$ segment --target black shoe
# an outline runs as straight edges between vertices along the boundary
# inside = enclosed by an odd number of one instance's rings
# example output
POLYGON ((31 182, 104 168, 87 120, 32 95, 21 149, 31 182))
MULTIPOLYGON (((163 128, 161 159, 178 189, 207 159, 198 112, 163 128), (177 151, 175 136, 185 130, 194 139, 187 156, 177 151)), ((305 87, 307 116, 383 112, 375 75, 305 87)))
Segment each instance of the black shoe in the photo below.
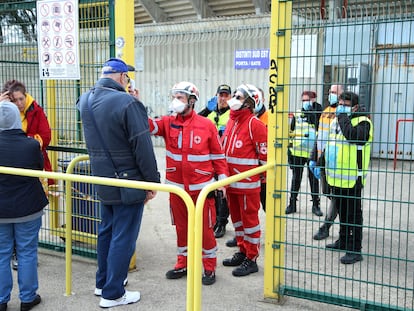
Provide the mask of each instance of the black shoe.
POLYGON ((214 271, 205 271, 202 277, 202 284, 205 285, 210 285, 214 284, 216 280, 215 273, 214 271))
POLYGON ((27 311, 31 310, 34 306, 38 305, 41 301, 41 299, 40 295, 36 295, 35 299, 31 302, 26 303, 22 302, 21 305, 20 310, 23 311, 27 311))
POLYGON ((218 225, 215 230, 214 232, 215 238, 220 238, 224 236, 226 232, 226 226, 224 225, 218 225))
POLYGON ((360 253, 356 253, 346 252, 346 253, 342 258, 341 256, 340 260, 342 264, 353 264, 359 261, 362 261, 363 259, 362 255, 360 253))
POLYGON ((166 274, 166 278, 169 279, 178 279, 183 277, 187 275, 187 270, 186 268, 182 268, 180 269, 175 269, 169 270, 166 274))
POLYGON ((244 253, 240 252, 236 252, 233 256, 232 258, 228 258, 223 260, 223 265, 226 266, 237 266, 241 265, 244 260, 246 257, 246 255, 244 253))
POLYGON ((346 248, 342 245, 341 245, 339 240, 336 240, 334 243, 328 244, 326 246, 327 249, 332 250, 346 250, 346 248))
POLYGON ((251 260, 246 257, 239 267, 238 267, 232 271, 233 276, 244 276, 248 275, 252 273, 258 272, 258 267, 256 262, 251 260))
POLYGON ((7 309, 7 303, 1 303, 0 306, 0 311, 6 311, 7 309))
POLYGON ((314 205, 316 206, 312 206, 312 213, 315 215, 320 217, 324 215, 323 214, 321 210, 320 211, 320 206, 318 205, 314 205))
POLYGON ((327 238, 328 236, 329 238, 329 229, 324 225, 322 225, 318 230, 318 231, 313 237, 314 240, 322 240, 327 238))
POLYGON ((288 205, 285 211, 285 213, 286 215, 291 214, 296 212, 296 200, 294 203, 292 202, 288 205))
POLYGON ((237 246, 237 242, 236 238, 232 238, 234 239, 231 239, 226 242, 226 246, 229 247, 235 247, 237 246))

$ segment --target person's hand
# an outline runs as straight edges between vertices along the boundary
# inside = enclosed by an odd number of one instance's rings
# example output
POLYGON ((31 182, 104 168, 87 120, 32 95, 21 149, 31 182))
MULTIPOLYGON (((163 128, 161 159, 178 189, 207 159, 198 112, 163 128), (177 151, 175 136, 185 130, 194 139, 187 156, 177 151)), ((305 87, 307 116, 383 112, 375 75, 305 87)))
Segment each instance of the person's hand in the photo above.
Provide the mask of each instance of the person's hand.
POLYGON ((316 179, 317 178, 319 181, 321 177, 321 168, 319 167, 315 167, 313 173, 316 179))
POLYGON ((146 193, 146 198, 144 202, 144 205, 150 200, 154 198, 156 196, 157 192, 158 191, 152 190, 147 190, 146 193))
POLYGON ((312 173, 315 177, 315 178, 320 179, 320 167, 318 166, 317 165, 316 161, 311 160, 310 162, 309 160, 309 168, 312 173))
POLYGON ((139 98, 139 90, 134 88, 131 88, 130 84, 128 87, 128 93, 133 96, 137 98, 138 100, 139 98))
POLYGON ((226 187, 221 187, 216 190, 221 191, 222 191, 224 199, 226 196, 226 187))
POLYGON ((5 101, 10 101, 9 94, 8 96, 9 92, 10 91, 5 91, 5 92, 0 94, 0 102, 5 101))
POLYGON ((210 98, 207 103, 206 106, 206 108, 210 111, 215 111, 217 106, 217 96, 213 96, 215 97, 210 98))

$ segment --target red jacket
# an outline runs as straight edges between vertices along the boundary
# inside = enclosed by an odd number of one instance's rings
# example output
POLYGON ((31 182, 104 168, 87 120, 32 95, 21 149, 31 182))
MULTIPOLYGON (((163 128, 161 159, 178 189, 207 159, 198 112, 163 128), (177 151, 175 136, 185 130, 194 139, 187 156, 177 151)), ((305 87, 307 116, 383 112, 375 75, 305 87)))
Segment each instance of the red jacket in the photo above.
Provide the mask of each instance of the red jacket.
MULTIPOLYGON (((229 169, 230 176, 240 173, 259 166, 261 164, 265 164, 267 160, 267 128, 265 124, 252 114, 251 110, 246 109, 235 111, 231 111, 230 118, 225 131, 222 137, 227 161, 229 169)), ((244 194, 250 192, 260 192, 260 175, 255 175, 235 183, 232 183, 227 190, 230 193, 240 193, 244 194)))
POLYGON ((46 116, 43 110, 32 97, 28 94, 26 94, 27 103, 24 112, 24 118, 27 120, 23 120, 22 124, 26 124, 26 128, 22 128, 26 131, 27 136, 32 137, 38 140, 37 136, 40 136, 41 140, 42 152, 44 159, 44 169, 47 171, 52 171, 51 164, 47 154, 46 149, 49 146, 51 138, 51 130, 46 116))
POLYGON ((163 137, 166 145, 166 183, 176 185, 187 191, 190 195, 197 194, 206 185, 215 181, 215 175, 219 180, 228 177, 228 170, 225 158, 216 127, 210 120, 197 114, 193 110, 190 115, 184 117, 180 115, 174 116, 165 116, 155 119, 149 119, 150 132, 154 135, 163 137))

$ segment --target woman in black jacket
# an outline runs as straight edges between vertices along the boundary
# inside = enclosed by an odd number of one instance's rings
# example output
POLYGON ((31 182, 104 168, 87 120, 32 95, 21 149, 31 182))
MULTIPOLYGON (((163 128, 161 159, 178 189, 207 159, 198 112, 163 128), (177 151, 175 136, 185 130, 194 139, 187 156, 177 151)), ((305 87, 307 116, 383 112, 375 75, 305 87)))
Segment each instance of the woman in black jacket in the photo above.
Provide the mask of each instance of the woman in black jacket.
MULTIPOLYGON (((10 261, 15 246, 19 263, 18 275, 19 295, 22 311, 30 310, 42 300, 37 293, 38 285, 37 263, 38 237, 44 208, 48 202, 39 178, 4 174, 0 174, 0 273, 1 277, 0 288, 0 311, 6 311, 13 283, 10 261)), ((4 101, 0 103, 0 166, 42 170, 44 165, 43 158, 39 143, 35 139, 27 137, 22 128, 19 111, 15 104, 4 101)))

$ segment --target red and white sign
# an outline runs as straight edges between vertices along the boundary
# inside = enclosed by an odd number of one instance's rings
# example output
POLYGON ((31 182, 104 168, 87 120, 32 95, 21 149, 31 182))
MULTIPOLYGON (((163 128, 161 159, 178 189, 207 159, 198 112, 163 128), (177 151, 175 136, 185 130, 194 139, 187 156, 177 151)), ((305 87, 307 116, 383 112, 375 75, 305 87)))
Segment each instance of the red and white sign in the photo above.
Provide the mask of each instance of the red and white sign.
POLYGON ((78 17, 79 0, 39 0, 37 3, 38 29, 42 30, 38 32, 38 43, 39 71, 41 80, 80 80, 79 40, 79 15, 78 17))

